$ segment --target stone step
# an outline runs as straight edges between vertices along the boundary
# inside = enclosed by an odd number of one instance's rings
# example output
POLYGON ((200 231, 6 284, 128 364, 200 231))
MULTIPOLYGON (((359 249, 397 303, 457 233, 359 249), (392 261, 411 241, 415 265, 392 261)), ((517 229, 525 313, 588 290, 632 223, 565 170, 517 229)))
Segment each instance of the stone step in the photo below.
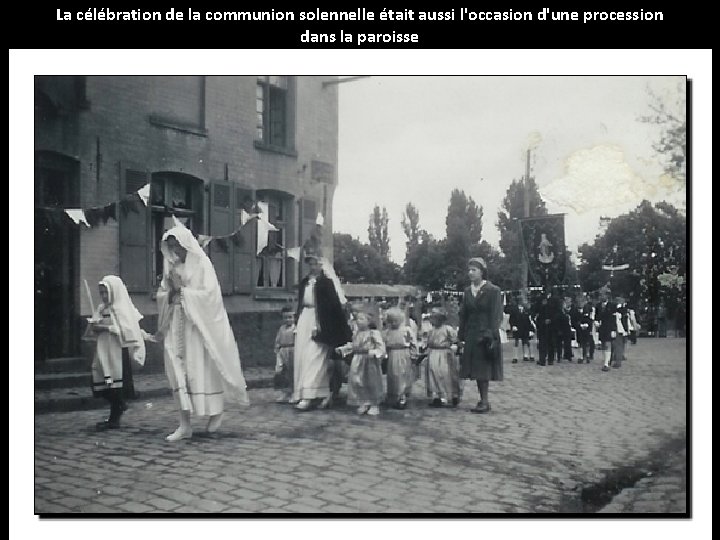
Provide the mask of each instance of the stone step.
POLYGON ((37 374, 77 373, 85 371, 89 372, 91 361, 87 358, 80 356, 75 357, 68 357, 48 359, 42 362, 36 362, 34 367, 36 375, 37 374))
POLYGON ((85 387, 90 388, 92 380, 89 370, 82 372, 50 373, 36 373, 34 380, 34 388, 37 390, 42 390, 62 388, 81 387, 85 387))

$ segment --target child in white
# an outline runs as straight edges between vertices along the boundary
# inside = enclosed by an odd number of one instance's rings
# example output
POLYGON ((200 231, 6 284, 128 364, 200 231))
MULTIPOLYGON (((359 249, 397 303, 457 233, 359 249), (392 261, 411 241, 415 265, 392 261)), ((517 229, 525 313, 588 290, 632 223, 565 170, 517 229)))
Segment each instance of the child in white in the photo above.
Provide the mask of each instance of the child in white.
POLYGON ((391 308, 387 313, 388 328, 384 331, 383 336, 388 358, 387 363, 387 402, 396 408, 405 409, 415 378, 415 373, 412 356, 416 349, 416 341, 409 326, 404 323, 404 316, 401 310, 397 308, 391 308))
POLYGON ((275 388, 281 392, 276 401, 285 403, 292 402, 293 384, 293 380, 294 376, 293 369, 295 333, 295 327, 294 314, 291 308, 287 307, 282 309, 283 324, 278 331, 276 336, 274 348, 276 360, 274 383, 275 388))
POLYGON ((375 416, 380 414, 379 406, 383 398, 383 387, 381 361, 386 351, 380 330, 370 328, 371 322, 371 315, 365 311, 359 311, 356 316, 357 329, 352 342, 338 348, 337 351, 344 356, 353 355, 348 377, 348 404, 357 406, 357 413, 375 416))
POLYGON ((102 302, 94 312, 87 331, 86 338, 96 341, 95 353, 91 369, 92 375, 93 394, 105 397, 110 403, 110 415, 108 419, 97 424, 98 429, 117 429, 120 425, 120 418, 125 408, 121 394, 123 383, 122 348, 127 347, 133 360, 143 366, 145 359, 145 345, 142 331, 139 326, 139 320, 143 318, 133 304, 122 280, 117 276, 107 275, 99 283, 99 289, 102 302))

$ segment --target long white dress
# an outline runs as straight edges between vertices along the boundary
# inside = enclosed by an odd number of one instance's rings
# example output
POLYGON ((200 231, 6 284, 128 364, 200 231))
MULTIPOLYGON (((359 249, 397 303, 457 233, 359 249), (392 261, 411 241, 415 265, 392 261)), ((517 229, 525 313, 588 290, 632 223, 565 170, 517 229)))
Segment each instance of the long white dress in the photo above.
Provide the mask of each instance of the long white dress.
POLYGON ((161 246, 166 259, 163 280, 157 295, 159 314, 159 331, 164 337, 164 355, 166 375, 179 408, 201 416, 212 416, 223 412, 225 397, 244 405, 249 404, 246 387, 236 343, 222 300, 219 284, 212 264, 188 230, 183 227, 176 227, 165 233, 161 246), (185 263, 175 260, 170 263, 166 243, 167 236, 174 236, 188 252, 185 263), (174 280, 181 291, 169 302, 170 280, 174 280))
POLYGON ((329 397, 330 393, 329 378, 329 347, 312 339, 312 333, 317 327, 314 289, 315 285, 315 278, 310 278, 305 288, 302 303, 302 309, 297 324, 294 353, 295 353, 294 387, 293 400, 304 400, 329 397))

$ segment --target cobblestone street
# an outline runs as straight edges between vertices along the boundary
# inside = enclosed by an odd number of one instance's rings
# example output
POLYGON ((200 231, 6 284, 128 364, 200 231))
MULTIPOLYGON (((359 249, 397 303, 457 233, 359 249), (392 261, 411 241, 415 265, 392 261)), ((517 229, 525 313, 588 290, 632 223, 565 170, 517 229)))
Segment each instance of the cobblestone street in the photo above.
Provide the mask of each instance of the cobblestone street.
POLYGON ((207 436, 199 418, 193 418, 193 439, 168 444, 163 437, 175 429, 177 418, 171 398, 132 402, 119 430, 97 433, 93 426, 106 412, 97 410, 35 415, 35 513, 258 512, 383 512, 489 513, 588 512, 582 489, 601 484, 621 466, 642 472, 651 458, 665 457, 662 469, 619 492, 601 512, 686 512, 686 380, 685 339, 645 339, 628 349, 628 360, 621 368, 602 373, 599 356, 589 365, 563 362, 547 368, 528 363, 511 364, 511 350, 505 349, 505 381, 491 384, 492 413, 480 416, 468 412, 478 399, 473 382, 465 382, 463 400, 457 410, 427 408, 422 382, 418 382, 408 410, 384 410, 380 417, 358 417, 352 408, 341 406, 328 411, 297 412, 288 405, 276 404, 272 389, 250 390, 251 408, 230 407, 219 433, 207 436))

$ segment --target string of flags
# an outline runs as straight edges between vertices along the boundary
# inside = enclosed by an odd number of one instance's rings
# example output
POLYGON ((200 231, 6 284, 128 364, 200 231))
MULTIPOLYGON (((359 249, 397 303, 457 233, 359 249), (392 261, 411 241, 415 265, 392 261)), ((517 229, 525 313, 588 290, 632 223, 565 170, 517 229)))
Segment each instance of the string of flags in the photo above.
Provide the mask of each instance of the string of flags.
POLYGON ((118 205, 124 216, 131 212, 139 213, 141 206, 147 206, 150 194, 150 184, 148 183, 138 190, 122 198, 118 201, 112 202, 103 206, 95 207, 90 207, 86 209, 78 208, 66 208, 44 207, 35 209, 43 211, 50 221, 54 223, 60 224, 65 217, 71 219, 76 226, 82 224, 89 228, 96 227, 101 223, 106 224, 109 219, 117 220, 116 210, 118 205))
MULTIPOLYGON (((136 191, 125 196, 118 201, 109 203, 103 206, 85 208, 67 208, 43 207, 35 209, 42 211, 53 224, 61 224, 63 219, 69 218, 76 226, 82 224, 89 228, 97 227, 100 223, 106 224, 109 219, 117 220, 117 208, 119 207, 124 217, 131 212, 139 213, 143 206, 148 207, 150 195, 150 184, 148 183, 136 191)), ((268 203, 263 201, 257 201, 249 211, 241 208, 240 217, 240 226, 230 234, 224 235, 197 235, 197 240, 203 249, 209 246, 211 242, 221 251, 227 253, 231 241, 237 248, 243 245, 242 229, 249 223, 256 220, 258 224, 257 229, 257 255, 261 254, 269 244, 269 233, 280 229, 268 221, 269 209, 268 203)), ((301 247, 286 248, 276 244, 275 249, 282 251, 289 257, 299 261, 301 256, 301 247)), ((319 212, 316 221, 317 226, 322 227, 324 223, 324 217, 319 212)))

